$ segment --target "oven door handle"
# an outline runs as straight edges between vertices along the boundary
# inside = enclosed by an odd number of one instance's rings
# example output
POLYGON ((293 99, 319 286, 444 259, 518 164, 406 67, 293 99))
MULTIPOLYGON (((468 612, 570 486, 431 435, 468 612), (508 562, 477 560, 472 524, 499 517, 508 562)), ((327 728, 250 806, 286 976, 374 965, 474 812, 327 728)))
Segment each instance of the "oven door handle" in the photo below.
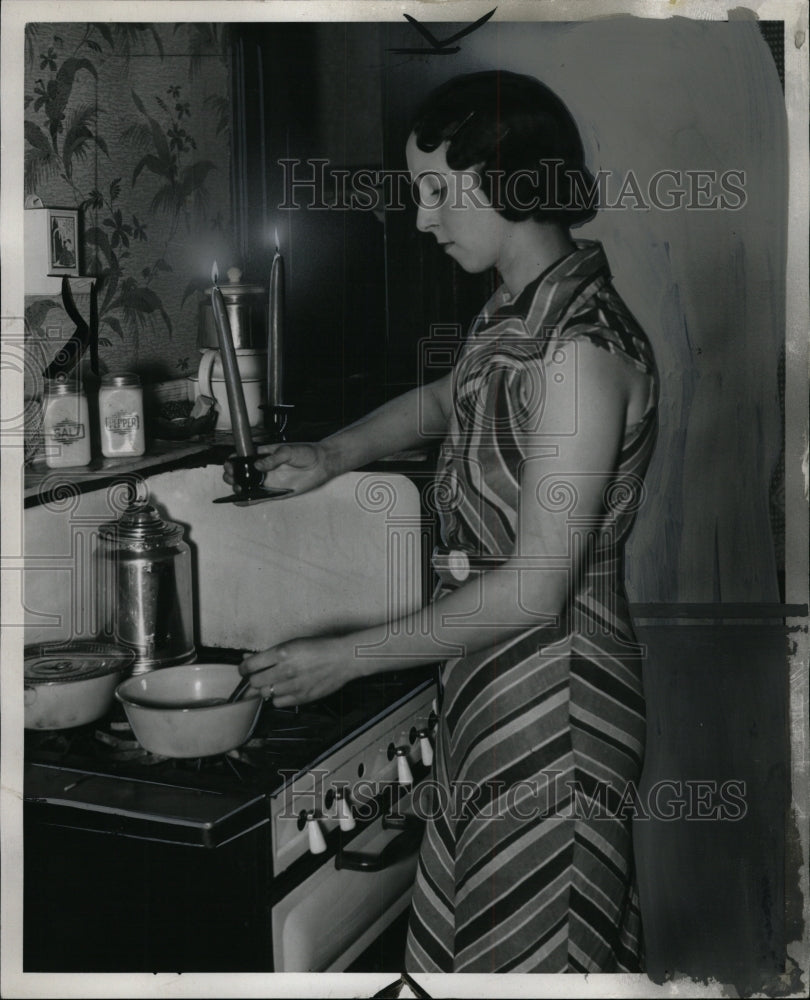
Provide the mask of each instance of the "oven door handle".
POLYGON ((339 842, 335 857, 335 869, 365 872, 377 872, 382 871, 416 852, 420 847, 424 830, 424 821, 412 815, 385 815, 382 820, 383 829, 393 829, 401 831, 379 853, 343 850, 342 840, 339 842))

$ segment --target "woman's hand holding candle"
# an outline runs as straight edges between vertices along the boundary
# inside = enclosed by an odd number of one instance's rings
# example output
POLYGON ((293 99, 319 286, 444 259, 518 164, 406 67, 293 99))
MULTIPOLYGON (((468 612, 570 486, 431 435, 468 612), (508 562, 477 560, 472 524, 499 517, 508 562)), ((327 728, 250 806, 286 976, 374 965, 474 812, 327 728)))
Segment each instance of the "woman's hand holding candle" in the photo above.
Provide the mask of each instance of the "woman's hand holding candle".
MULTIPOLYGON (((290 489, 295 494, 305 493, 321 485, 339 473, 333 452, 323 443, 275 444, 259 446, 254 468, 265 474, 264 484, 267 488, 290 489)), ((234 469, 230 462, 225 462, 224 478, 227 483, 235 485, 234 469)))

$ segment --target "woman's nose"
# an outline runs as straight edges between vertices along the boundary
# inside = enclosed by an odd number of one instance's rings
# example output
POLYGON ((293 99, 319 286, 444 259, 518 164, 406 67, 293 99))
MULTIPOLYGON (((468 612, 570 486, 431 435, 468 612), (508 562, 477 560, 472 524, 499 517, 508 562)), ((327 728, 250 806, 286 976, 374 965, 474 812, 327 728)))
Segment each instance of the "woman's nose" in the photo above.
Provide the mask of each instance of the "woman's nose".
POLYGON ((427 208, 423 205, 420 205, 417 210, 416 221, 416 226, 419 231, 426 232, 437 225, 437 222, 435 209, 427 208))

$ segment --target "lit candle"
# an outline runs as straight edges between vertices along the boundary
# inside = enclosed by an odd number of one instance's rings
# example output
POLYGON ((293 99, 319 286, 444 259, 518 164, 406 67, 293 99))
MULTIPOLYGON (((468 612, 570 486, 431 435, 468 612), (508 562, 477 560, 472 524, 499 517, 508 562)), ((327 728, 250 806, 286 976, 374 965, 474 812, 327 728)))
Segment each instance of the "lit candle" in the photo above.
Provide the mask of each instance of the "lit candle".
POLYGON ((276 231, 276 247, 271 268, 269 295, 269 325, 267 357, 267 403, 270 408, 280 406, 282 402, 283 384, 283 374, 282 359, 284 336, 284 302, 285 294, 284 261, 278 246, 278 235, 276 231))
POLYGON ((255 450, 251 436, 248 416, 229 321, 223 296, 218 287, 218 269, 215 261, 211 272, 213 285, 211 292, 212 307, 217 329, 221 361, 226 387, 236 451, 237 455, 243 457, 254 456, 255 450))

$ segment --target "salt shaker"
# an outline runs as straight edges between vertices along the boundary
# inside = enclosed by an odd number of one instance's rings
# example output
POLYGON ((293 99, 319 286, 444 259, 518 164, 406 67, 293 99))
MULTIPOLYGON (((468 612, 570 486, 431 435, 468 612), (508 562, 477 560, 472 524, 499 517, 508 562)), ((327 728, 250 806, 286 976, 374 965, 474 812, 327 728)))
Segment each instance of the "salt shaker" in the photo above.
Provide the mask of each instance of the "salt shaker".
POLYGON ((48 382, 46 389, 42 426, 45 448, 45 461, 49 468, 79 467, 88 465, 91 460, 89 410, 86 396, 81 382, 74 379, 48 382))
POLYGON ((139 376, 133 372, 108 373, 102 377, 99 393, 99 406, 102 452, 105 457, 141 456, 145 451, 145 443, 142 389, 139 376))

